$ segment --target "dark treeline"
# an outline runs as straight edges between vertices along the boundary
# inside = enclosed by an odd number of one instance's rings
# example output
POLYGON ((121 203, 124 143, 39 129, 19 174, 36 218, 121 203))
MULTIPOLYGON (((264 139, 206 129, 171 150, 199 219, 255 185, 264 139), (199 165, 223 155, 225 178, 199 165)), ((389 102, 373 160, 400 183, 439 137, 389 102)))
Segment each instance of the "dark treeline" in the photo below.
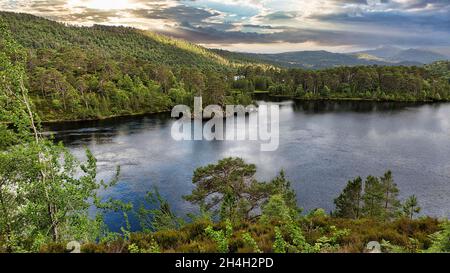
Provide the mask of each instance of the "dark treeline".
POLYGON ((43 120, 59 120, 92 119, 113 116, 168 111, 175 104, 191 104, 194 96, 202 96, 205 104, 223 104, 231 103, 250 104, 253 91, 265 91, 274 96, 283 96, 302 99, 354 99, 412 101, 440 101, 449 99, 449 62, 443 62, 425 67, 389 67, 375 66, 341 67, 317 71, 277 68, 248 58, 243 59, 233 53, 227 58, 215 52, 187 42, 131 28, 102 26, 86 27, 68 26, 30 15, 1 12, 0 16, 5 20, 17 41, 27 49, 27 85, 38 112, 43 120))

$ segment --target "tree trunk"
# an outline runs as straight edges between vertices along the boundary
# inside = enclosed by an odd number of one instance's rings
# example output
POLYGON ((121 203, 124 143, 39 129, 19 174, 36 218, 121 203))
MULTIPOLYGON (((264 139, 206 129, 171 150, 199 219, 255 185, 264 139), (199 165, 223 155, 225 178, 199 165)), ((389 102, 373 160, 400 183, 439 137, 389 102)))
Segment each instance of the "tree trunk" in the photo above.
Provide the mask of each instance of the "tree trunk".
MULTIPOLYGON (((48 205, 48 215, 51 223, 51 227, 52 237, 55 242, 58 241, 58 225, 55 214, 55 207, 50 200, 50 198, 46 184, 46 173, 41 169, 40 171, 41 181, 43 185, 45 194, 47 201, 48 205)), ((33 113, 31 109, 30 103, 28 102, 28 98, 25 92, 25 88, 22 81, 20 85, 22 93, 23 101, 27 109, 30 121, 36 144, 40 143, 39 133, 35 122, 33 113)), ((40 164, 42 164, 44 161, 42 153, 40 151, 38 158, 40 164)))

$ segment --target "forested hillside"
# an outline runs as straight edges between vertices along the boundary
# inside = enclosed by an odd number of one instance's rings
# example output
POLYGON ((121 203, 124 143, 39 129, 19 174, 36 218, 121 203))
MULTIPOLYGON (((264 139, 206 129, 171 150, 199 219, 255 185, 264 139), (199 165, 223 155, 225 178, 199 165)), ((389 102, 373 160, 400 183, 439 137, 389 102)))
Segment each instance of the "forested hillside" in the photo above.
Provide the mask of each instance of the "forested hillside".
POLYGON ((28 14, 21 14, 1 12, 1 16, 10 26, 14 38, 25 47, 35 49, 40 49, 44 48, 57 50, 61 48, 77 46, 82 49, 96 52, 100 52, 106 57, 116 60, 120 60, 132 57, 143 61, 147 61, 155 63, 163 63, 170 66, 193 66, 205 69, 219 69, 232 64, 226 59, 206 49, 191 43, 180 40, 173 39, 153 33, 131 28, 123 27, 113 27, 98 25, 91 27, 82 27, 66 25, 28 14))
MULTIPOLYGON (((28 77, 26 84, 38 113, 44 121, 94 119, 116 116, 167 111, 177 104, 191 104, 194 96, 202 96, 204 103, 223 105, 229 103, 250 104, 254 91, 265 91, 274 96, 283 96, 301 99, 351 99, 417 101, 445 101, 449 99, 449 81, 446 72, 434 73, 432 64, 426 67, 404 66, 370 66, 338 67, 324 70, 286 69, 277 67, 275 62, 264 60, 259 61, 252 55, 207 49, 194 44, 145 31, 131 28, 104 26, 82 27, 66 25, 27 14, 0 12, 0 17, 11 30, 13 38, 27 50, 26 72, 28 77)), ((338 54, 332 58, 344 65, 352 56, 342 57, 338 54)), ((324 56, 323 67, 329 65, 330 59, 324 56)), ((308 56, 302 56, 299 61, 308 62, 308 56)), ((287 54, 285 58, 298 62, 287 54)), ((362 60, 355 64, 368 64, 362 60)), ((441 68, 448 71, 448 65, 441 68)))
POLYGON ((101 26, 85 27, 68 26, 31 15, 1 12, 1 17, 11 29, 14 39, 27 49, 28 54, 27 71, 31 95, 41 116, 46 120, 62 120, 87 119, 121 115, 166 111, 173 105, 179 103, 189 103, 193 95, 203 95, 205 100, 219 102, 234 98, 227 97, 225 85, 226 79, 231 76, 235 64, 200 46, 148 32, 130 28, 101 26))
POLYGON ((430 74, 435 77, 439 77, 448 80, 450 83, 450 61, 440 61, 426 66, 426 68, 429 72, 430 70, 430 74))

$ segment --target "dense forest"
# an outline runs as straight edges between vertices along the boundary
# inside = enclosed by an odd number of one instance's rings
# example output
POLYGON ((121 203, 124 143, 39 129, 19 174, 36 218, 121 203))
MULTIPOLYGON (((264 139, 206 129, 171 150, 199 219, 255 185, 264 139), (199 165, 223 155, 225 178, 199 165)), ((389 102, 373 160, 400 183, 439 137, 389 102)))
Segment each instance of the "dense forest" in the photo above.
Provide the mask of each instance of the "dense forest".
POLYGON ((286 69, 267 64, 243 54, 214 51, 183 41, 132 28, 103 26, 83 27, 65 25, 30 15, 1 12, 0 15, 12 31, 13 38, 25 48, 27 53, 26 71, 28 80, 26 84, 38 113, 44 121, 63 120, 94 119, 115 116, 167 111, 177 104, 192 104, 193 96, 202 96, 205 104, 250 104, 254 92, 266 92, 274 96, 282 96, 300 99, 349 99, 415 101, 445 101, 449 99, 450 84, 448 74, 450 63, 442 62, 422 67, 400 67, 370 66, 342 67, 322 70, 286 69))
POLYGON ((312 71, 297 69, 281 70, 275 73, 262 72, 257 68, 247 67, 238 69, 246 78, 233 83, 234 87, 267 91, 271 94, 277 96, 284 96, 301 99, 357 99, 403 101, 445 101, 449 99, 450 82, 448 76, 448 71, 450 67, 450 62, 440 62, 424 67, 410 67, 402 66, 396 67, 376 66, 341 67, 317 71, 312 71))
POLYGON ((113 199, 103 199, 99 191, 117 186, 121 168, 110 182, 97 179, 97 161, 90 151, 86 151, 86 162, 80 162, 61 144, 56 144, 42 134, 41 120, 87 118, 164 110, 174 103, 188 102, 193 94, 204 94, 207 102, 224 104, 229 101, 246 103, 252 90, 267 90, 275 95, 320 97, 330 98, 340 93, 357 98, 362 89, 377 95, 378 89, 388 97, 380 99, 404 99, 403 95, 413 99, 448 99, 448 63, 441 63, 425 68, 407 67, 385 68, 374 67, 342 68, 316 72, 270 68, 262 66, 221 66, 215 60, 217 67, 189 67, 186 59, 186 66, 166 66, 130 55, 114 56, 115 52, 127 51, 120 41, 133 41, 127 34, 142 40, 145 36, 132 29, 97 27, 84 29, 66 26, 29 16, 1 13, 6 22, 0 23, 0 252, 65 252, 67 242, 75 240, 81 243, 83 252, 127 252, 134 253, 167 252, 273 252, 281 253, 346 252, 364 252, 369 241, 378 241, 385 252, 450 252, 450 225, 448 221, 418 216, 420 205, 415 195, 399 201, 399 190, 390 171, 381 177, 354 178, 335 199, 336 210, 328 213, 321 209, 306 212, 298 207, 296 195, 283 171, 271 181, 265 182, 256 180, 256 166, 237 158, 227 158, 195 170, 192 179, 195 188, 184 200, 200 207, 198 214, 181 217, 172 211, 169 203, 159 195, 157 189, 151 189, 140 207, 113 199), (111 232, 104 222, 104 214, 112 211, 122 213, 124 224, 119 232, 111 232), (133 214, 140 220, 141 232, 131 232, 128 218, 133 214), (112 51, 82 47, 87 41, 112 46, 112 51), (33 27, 45 29, 46 37, 39 39, 21 37, 38 33, 33 27), (108 40, 90 40, 82 34, 93 32, 108 40), (295 86, 303 92, 294 94, 285 91, 295 86), (75 43, 78 35, 78 46, 66 47, 65 43, 75 43), (324 87, 331 88, 328 97, 323 92, 324 87), (383 80, 386 74, 391 75, 391 81, 383 80), (246 77, 234 81, 235 74, 246 77), (369 75, 375 83, 365 81, 369 75), (115 44, 111 37, 119 39, 115 44), (348 84, 348 89, 339 89, 348 84), (359 73, 365 77, 355 77, 359 73))
POLYGON ((201 47, 183 41, 172 39, 152 33, 124 27, 108 27, 104 26, 84 27, 67 26, 30 15, 1 12, 1 16, 8 24, 16 40, 27 49, 27 72, 30 94, 43 120, 59 120, 86 119, 151 112, 168 111, 172 105, 189 102, 193 95, 202 95, 207 102, 215 102, 240 100, 239 96, 226 92, 226 76, 231 77, 233 63, 201 47))

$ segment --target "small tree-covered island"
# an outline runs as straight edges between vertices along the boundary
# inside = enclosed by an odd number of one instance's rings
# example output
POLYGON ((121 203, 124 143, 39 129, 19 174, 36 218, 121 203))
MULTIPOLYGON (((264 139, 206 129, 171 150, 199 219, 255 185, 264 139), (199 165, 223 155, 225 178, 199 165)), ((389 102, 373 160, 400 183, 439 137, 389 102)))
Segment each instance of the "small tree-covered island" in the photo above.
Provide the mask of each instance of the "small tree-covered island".
POLYGON ((414 103, 444 103, 450 101, 450 62, 442 60, 424 65, 377 64, 332 66, 324 69, 293 68, 255 55, 208 49, 186 41, 134 28, 97 25, 86 27, 63 24, 27 14, 0 12, 0 252, 71 252, 70 242, 78 242, 82 253, 330 253, 334 252, 355 253, 373 252, 369 242, 378 242, 382 253, 427 253, 450 252, 450 223, 447 217, 439 218, 423 214, 421 200, 416 195, 402 196, 402 188, 396 184, 396 172, 386 169, 381 177, 372 175, 361 177, 358 169, 354 169, 354 176, 333 200, 334 210, 319 209, 304 210, 291 181, 283 169, 273 170, 279 174, 265 182, 258 177, 258 166, 239 157, 225 157, 194 169, 192 175, 192 191, 181 198, 197 211, 185 215, 173 209, 172 203, 164 198, 157 187, 149 187, 139 205, 103 194, 120 185, 121 165, 108 180, 99 177, 97 155, 86 148, 83 157, 75 156, 63 142, 56 141, 46 129, 48 122, 95 120, 117 117, 158 113, 170 114, 172 107, 181 104, 192 106, 195 97, 202 96, 204 105, 253 104, 259 94, 275 99, 303 100, 339 100, 414 103), (119 216, 120 228, 112 228, 105 219, 109 212, 119 216), (131 227, 130 218, 136 219, 138 225, 131 227))

